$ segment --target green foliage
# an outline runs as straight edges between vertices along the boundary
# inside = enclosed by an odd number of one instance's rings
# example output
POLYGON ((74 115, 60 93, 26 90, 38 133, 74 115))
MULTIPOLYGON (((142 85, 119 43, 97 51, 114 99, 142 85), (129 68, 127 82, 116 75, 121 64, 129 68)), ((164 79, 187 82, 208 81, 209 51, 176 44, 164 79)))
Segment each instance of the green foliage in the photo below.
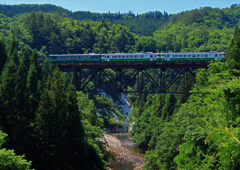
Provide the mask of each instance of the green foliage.
MULTIPOLYGON (((4 132, 9 133, 7 142, 3 145, 8 149, 14 149, 17 155, 25 154, 27 159, 33 161, 32 167, 38 169, 93 169, 106 169, 106 161, 111 155, 105 150, 106 142, 103 137, 103 119, 99 118, 93 101, 88 99, 87 95, 81 94, 77 94, 74 87, 67 78, 57 67, 55 69, 46 59, 42 68, 37 65, 37 53, 35 49, 30 57, 26 48, 22 57, 19 64, 19 59, 15 52, 17 47, 14 39, 8 48, 9 58, 4 67, 0 80, 0 126, 4 132)), ((1 162, 0 166, 6 169, 27 169, 31 166, 31 162, 29 163, 21 157, 17 157, 13 151, 2 149, 0 152, 1 162)), ((0 144, 2 144, 3 137, 0 133, 0 144)))
POLYGON ((226 57, 228 65, 231 69, 235 69, 239 70, 240 68, 240 59, 239 55, 240 51, 240 30, 238 26, 235 30, 235 33, 228 50, 226 57))
POLYGON ((1 147, 4 142, 5 144, 5 139, 7 136, 7 134, 6 134, 1 131, 0 132, 0 169, 7 170, 7 169, 18 170, 26 170, 30 168, 31 164, 31 162, 29 162, 25 159, 24 158, 23 160, 24 156, 17 156, 14 152, 14 150, 8 150, 4 148, 1 147))
POLYGON ((227 63, 217 62, 211 63, 207 71, 205 70, 200 70, 197 74, 197 81, 192 91, 193 93, 189 98, 186 103, 181 104, 173 116, 170 117, 170 121, 165 123, 158 127, 160 129, 155 148, 147 152, 145 158, 145 164, 142 169, 227 169, 239 169, 240 165, 239 158, 240 154, 239 143, 240 136, 239 131, 239 104, 240 100, 239 95, 240 90, 239 85, 239 77, 236 75, 238 67, 238 55, 234 54, 234 50, 231 50, 234 45, 237 51, 239 47, 233 43, 239 41, 238 32, 238 27, 236 33, 229 48, 227 63), (230 63, 235 60, 235 65, 230 63), (229 67, 229 63, 233 68, 229 67))
POLYGON ((231 9, 222 9, 205 7, 205 8, 188 11, 173 15, 168 15, 166 12, 162 13, 158 11, 144 13, 146 14, 136 15, 130 12, 126 14, 114 13, 106 13, 102 14, 80 11, 73 13, 62 8, 47 4, 43 5, 0 5, 0 10, 2 9, 0 28, 0 36, 5 37, 5 42, 9 44, 13 35, 18 45, 17 53, 23 55, 25 47, 31 54, 35 48, 38 50, 38 59, 42 62, 49 54, 64 53, 91 53, 89 52, 102 53, 131 52, 145 52, 149 51, 156 52, 169 52, 226 51, 233 34, 238 21, 238 17, 239 7, 235 6, 231 9))
POLYGON ((7 56, 6 49, 4 42, 3 43, 1 39, 0 44, 0 76, 3 69, 4 65, 7 60, 7 56))

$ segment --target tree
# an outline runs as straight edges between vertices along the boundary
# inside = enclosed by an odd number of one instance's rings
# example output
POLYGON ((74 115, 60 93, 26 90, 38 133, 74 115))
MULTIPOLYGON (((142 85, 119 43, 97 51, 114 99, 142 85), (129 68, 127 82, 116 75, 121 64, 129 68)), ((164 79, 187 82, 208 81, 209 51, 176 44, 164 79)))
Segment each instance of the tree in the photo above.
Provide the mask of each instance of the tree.
POLYGON ((235 69, 240 70, 240 54, 239 56, 240 52, 240 28, 238 27, 236 27, 234 36, 230 43, 229 48, 227 52, 226 59, 227 63, 231 69, 235 69))
POLYGON ((5 61, 6 63, 8 56, 7 58, 6 47, 3 41, 0 40, 0 76, 1 74, 1 73, 5 64, 5 61))
POLYGON ((6 134, 1 131, 0 130, 0 169, 6 169, 23 170, 28 170, 30 168, 31 164, 31 162, 26 161, 28 160, 22 159, 25 157, 23 156, 17 156, 14 152, 14 150, 8 150, 4 148, 1 147, 5 142, 5 138, 7 137, 7 134, 6 134))

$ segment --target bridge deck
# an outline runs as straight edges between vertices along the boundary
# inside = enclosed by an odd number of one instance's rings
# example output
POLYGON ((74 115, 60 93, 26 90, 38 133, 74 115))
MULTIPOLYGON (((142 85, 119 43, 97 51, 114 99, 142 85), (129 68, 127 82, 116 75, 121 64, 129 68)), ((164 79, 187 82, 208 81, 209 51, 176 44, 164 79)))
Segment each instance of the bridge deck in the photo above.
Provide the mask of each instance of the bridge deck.
POLYGON ((53 65, 57 65, 58 67, 67 69, 74 68, 83 68, 81 69, 88 68, 90 69, 95 68, 145 68, 143 69, 152 68, 207 68, 209 63, 170 63, 172 62, 164 63, 150 62, 134 63, 120 62, 112 63, 114 62, 110 62, 108 63, 53 63, 53 65))

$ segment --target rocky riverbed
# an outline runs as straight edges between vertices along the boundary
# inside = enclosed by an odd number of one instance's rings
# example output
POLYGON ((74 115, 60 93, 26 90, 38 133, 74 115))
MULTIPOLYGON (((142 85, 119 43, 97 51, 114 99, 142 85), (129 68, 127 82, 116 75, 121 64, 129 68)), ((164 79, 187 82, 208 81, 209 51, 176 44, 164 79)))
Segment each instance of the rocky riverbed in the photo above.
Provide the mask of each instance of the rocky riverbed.
POLYGON ((109 169, 114 170, 140 170, 144 161, 144 152, 143 152, 139 149, 138 148, 136 144, 132 143, 130 138, 127 133, 118 133, 114 134, 106 134, 105 137, 106 141, 107 141, 109 146, 107 148, 108 152, 109 151, 115 156, 116 160, 109 160, 108 167, 109 165, 109 169))

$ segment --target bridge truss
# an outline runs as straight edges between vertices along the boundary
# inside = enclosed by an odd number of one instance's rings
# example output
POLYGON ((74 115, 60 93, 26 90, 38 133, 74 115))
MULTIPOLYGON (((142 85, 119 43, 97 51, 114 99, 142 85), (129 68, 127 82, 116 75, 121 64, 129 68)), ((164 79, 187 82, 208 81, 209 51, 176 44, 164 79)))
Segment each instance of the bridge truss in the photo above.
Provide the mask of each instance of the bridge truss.
POLYGON ((195 78, 193 70, 201 68, 207 68, 208 63, 162 63, 151 62, 147 63, 84 63, 72 63, 64 64, 62 63, 54 64, 59 66, 60 71, 67 72, 73 72, 73 83, 78 91, 90 92, 123 93, 189 93, 184 90, 181 92, 173 91, 169 91, 173 84, 180 79, 186 79, 186 73, 188 73, 195 78), (127 87, 132 84, 134 81, 137 86, 136 90, 132 90, 127 87), (146 84, 151 84, 151 88, 147 90, 144 88, 146 84), (148 73, 150 69, 156 73, 154 76, 148 73), (171 76, 165 74, 168 73, 170 68, 171 69, 171 76), (128 72, 128 76, 126 76, 126 72, 128 72))

